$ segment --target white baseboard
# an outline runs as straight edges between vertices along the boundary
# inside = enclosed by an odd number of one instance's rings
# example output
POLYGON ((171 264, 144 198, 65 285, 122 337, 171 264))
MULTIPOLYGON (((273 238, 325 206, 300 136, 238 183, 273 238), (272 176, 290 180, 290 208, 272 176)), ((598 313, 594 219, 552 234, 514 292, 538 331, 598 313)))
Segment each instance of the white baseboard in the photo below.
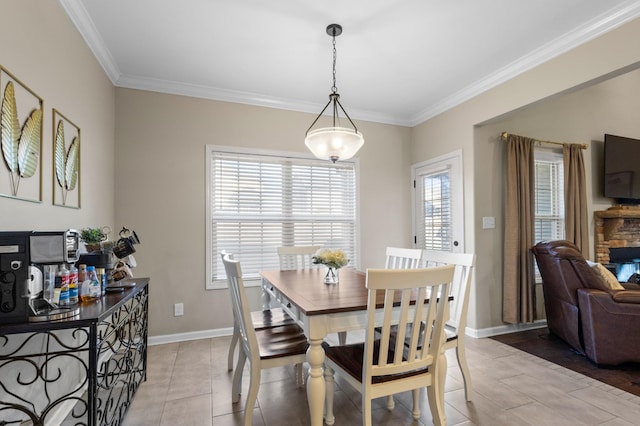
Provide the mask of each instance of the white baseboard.
POLYGON ((528 330, 542 328, 547 326, 546 318, 542 320, 538 320, 531 323, 509 324, 481 329, 472 329, 467 327, 465 331, 466 335, 476 338, 482 338, 528 330))
MULTIPOLYGON (((233 327, 226 328, 205 330, 198 331, 157 336, 150 336, 148 339, 148 346, 202 339, 215 337, 230 336, 233 332, 233 327)), ((532 323, 520 324, 512 324, 480 329, 474 329, 467 327, 465 331, 466 335, 476 338, 481 338, 540 328, 546 327, 546 320, 539 320, 532 323)))
POLYGON ((148 346, 179 342, 225 336, 229 336, 233 334, 233 327, 228 328, 214 329, 166 335, 156 336, 150 336, 148 339, 148 346))

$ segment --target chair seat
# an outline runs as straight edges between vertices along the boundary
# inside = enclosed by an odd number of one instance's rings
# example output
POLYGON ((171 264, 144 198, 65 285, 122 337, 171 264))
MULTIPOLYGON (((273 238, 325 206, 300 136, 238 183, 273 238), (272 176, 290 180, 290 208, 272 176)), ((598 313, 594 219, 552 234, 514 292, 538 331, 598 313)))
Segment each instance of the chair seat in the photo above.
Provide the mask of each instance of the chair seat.
MULTIPOLYGON (((364 351, 365 343, 356 343, 354 344, 333 347, 325 346, 325 355, 355 379, 361 382, 363 374, 364 351)), ((380 383, 414 376, 429 372, 428 368, 424 368, 396 375, 378 376, 372 377, 372 383, 380 383)), ((378 359, 380 342, 377 339, 374 343, 374 359, 378 359)), ((388 362, 392 364, 394 356, 394 351, 390 349, 388 352, 388 362)), ((406 352, 403 356, 403 360, 406 360, 406 352)))
POLYGON ((251 312, 252 321, 255 329, 258 330, 285 325, 296 324, 296 321, 281 308, 258 311, 251 312))
POLYGON ((260 330, 256 330, 256 334, 259 348, 260 359, 269 359, 296 355, 305 354, 308 348, 308 342, 301 327, 296 324, 282 326, 264 329, 260 330))

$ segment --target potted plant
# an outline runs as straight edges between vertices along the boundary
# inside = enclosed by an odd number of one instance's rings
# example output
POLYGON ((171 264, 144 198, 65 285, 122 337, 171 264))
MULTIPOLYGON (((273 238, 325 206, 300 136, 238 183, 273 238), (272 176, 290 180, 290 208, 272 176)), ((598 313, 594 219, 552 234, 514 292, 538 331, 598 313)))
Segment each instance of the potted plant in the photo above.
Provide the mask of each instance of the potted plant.
POLYGON ((100 243, 106 239, 107 235, 104 233, 103 228, 82 228, 80 235, 80 239, 84 242, 88 252, 96 251, 101 249, 101 245, 100 243))

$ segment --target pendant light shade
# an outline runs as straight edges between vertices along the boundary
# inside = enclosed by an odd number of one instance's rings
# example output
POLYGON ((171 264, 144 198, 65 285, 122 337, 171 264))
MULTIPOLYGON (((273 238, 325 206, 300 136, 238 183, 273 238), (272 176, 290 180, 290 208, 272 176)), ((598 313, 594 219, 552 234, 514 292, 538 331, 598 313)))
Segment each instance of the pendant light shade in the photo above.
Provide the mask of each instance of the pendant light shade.
POLYGON ((337 24, 332 24, 327 27, 326 31, 333 39, 333 82, 332 91, 329 96, 329 101, 313 122, 307 131, 305 137, 305 144, 312 153, 317 157, 321 159, 327 159, 333 162, 352 158, 364 144, 364 138, 342 106, 339 100, 340 96, 337 92, 336 81, 336 48, 335 37, 342 33, 342 27, 337 24), (332 108, 332 126, 328 127, 313 129, 314 126, 330 105, 332 108), (339 120, 339 113, 340 109, 353 128, 343 127, 336 125, 336 120, 339 120))
POLYGON ((339 159, 344 160, 351 159, 364 144, 364 139, 361 133, 353 129, 341 127, 328 127, 326 128, 321 128, 308 132, 305 140, 305 144, 314 155, 319 158, 331 160, 333 163, 339 159))

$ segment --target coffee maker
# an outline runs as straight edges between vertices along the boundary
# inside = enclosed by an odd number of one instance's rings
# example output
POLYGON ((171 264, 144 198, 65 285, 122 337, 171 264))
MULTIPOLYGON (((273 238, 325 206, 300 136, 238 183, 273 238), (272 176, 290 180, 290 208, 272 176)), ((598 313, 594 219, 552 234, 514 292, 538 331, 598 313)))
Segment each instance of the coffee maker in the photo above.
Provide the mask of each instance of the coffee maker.
POLYGON ((27 321, 29 316, 28 300, 29 298, 28 290, 29 280, 29 238, 30 232, 0 232, 0 323, 15 323, 27 321))
POLYGON ((27 321, 46 321, 71 317, 79 314, 78 306, 58 307, 53 302, 54 277, 50 274, 61 264, 76 263, 79 255, 79 232, 71 229, 66 231, 46 232, 30 231, 8 232, 0 232, 0 323, 15 323, 27 321))

